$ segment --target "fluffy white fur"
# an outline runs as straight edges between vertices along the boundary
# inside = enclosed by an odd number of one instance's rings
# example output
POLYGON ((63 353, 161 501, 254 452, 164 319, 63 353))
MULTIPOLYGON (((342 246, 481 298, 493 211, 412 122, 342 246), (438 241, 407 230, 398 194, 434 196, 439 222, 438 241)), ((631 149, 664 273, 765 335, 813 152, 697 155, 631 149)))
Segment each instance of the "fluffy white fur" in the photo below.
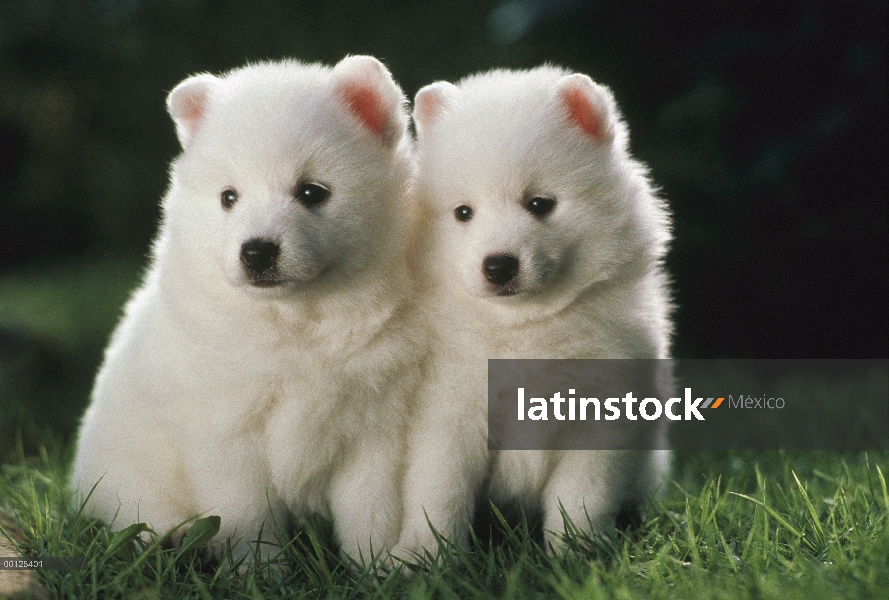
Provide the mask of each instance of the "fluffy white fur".
POLYGON ((167 101, 184 151, 172 164, 169 189, 163 201, 163 220, 144 283, 134 294, 108 347, 80 433, 71 485, 84 498, 93 490, 85 511, 119 528, 144 521, 161 533, 198 514, 222 517, 218 538, 237 541, 236 555, 243 555, 259 537, 270 542, 289 508, 298 518, 311 512, 330 516, 343 551, 358 559, 392 546, 397 539, 401 516, 398 488, 404 451, 406 402, 415 393, 419 340, 403 323, 405 301, 414 295, 406 278, 405 248, 413 219, 407 198, 413 167, 404 96, 383 65, 371 57, 352 56, 332 68, 289 61, 251 65, 218 77, 204 74, 187 79, 172 91, 167 101), (244 244, 254 239, 274 243, 280 252, 270 269, 254 273, 246 266, 244 244), (325 186, 330 196, 317 206, 305 206, 297 197, 307 184, 325 186), (230 208, 222 205, 221 194, 235 192, 230 208))
POLYGON ((542 507, 547 541, 557 543, 564 527, 559 504, 578 527, 608 530, 618 510, 629 503, 640 508, 661 483, 668 464, 667 452, 567 451, 487 451, 487 358, 666 358, 671 334, 668 290, 661 263, 669 237, 669 217, 665 205, 653 192, 644 167, 629 156, 626 130, 610 92, 587 77, 548 66, 527 71, 495 71, 467 78, 456 86, 442 81, 419 91, 414 108, 419 166, 417 189, 425 212, 424 248, 418 253, 417 272, 425 283, 424 304, 434 352, 410 434, 409 466, 404 486, 406 508, 398 552, 403 556, 437 548, 430 526, 465 543, 468 519, 479 499, 486 503, 484 481, 493 500, 518 500, 527 508, 542 507), (489 281, 484 266, 486 258, 505 254, 519 261, 516 276, 507 283, 489 281), (555 200, 553 211, 540 217, 530 213, 529 204, 535 197, 555 200), (472 218, 462 223, 454 215, 460 205, 472 208, 472 218))

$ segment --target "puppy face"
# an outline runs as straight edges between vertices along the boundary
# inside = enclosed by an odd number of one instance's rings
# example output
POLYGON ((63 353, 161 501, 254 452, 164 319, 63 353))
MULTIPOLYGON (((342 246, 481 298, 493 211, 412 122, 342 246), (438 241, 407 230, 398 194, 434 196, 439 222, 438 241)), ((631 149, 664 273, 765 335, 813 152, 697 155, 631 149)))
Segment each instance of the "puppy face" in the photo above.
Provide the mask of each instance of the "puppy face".
POLYGON ((515 303, 570 298, 638 259, 652 243, 651 236, 665 230, 657 215, 642 169, 626 155, 624 130, 609 92, 586 77, 548 67, 522 72, 497 71, 469 78, 456 86, 443 82, 429 85, 417 94, 414 116, 418 131, 419 187, 433 217, 431 243, 436 247, 431 253, 443 279, 475 296, 497 302, 515 303))
POLYGON ((554 188, 538 192, 530 184, 526 189, 512 190, 508 193, 482 193, 466 189, 450 188, 448 196, 459 198, 457 206, 438 206, 441 229, 439 234, 448 268, 453 270, 461 285, 473 296, 505 298, 538 293, 556 284, 570 260, 571 246, 570 233, 553 222, 559 217, 555 213, 557 202, 554 188))
POLYGON ((168 238, 181 246, 177 251, 210 277, 221 278, 229 285, 260 296, 281 296, 314 286, 349 280, 386 258, 393 247, 392 238, 400 237, 404 206, 400 202, 408 176, 406 125, 402 94, 382 64, 369 57, 348 57, 332 69, 293 62, 263 64, 239 69, 221 78, 205 75, 187 79, 172 92, 168 102, 184 151, 173 167, 171 191, 164 203, 165 223, 172 229, 168 238))

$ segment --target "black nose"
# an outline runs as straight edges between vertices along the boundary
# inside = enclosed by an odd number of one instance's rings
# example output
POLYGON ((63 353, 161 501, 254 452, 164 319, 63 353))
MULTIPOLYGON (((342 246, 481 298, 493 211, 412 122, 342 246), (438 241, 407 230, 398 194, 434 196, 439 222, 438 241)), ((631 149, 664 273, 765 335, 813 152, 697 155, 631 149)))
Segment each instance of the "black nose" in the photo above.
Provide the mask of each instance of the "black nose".
POLYGON ((280 251, 278 244, 266 239, 257 238, 246 241, 242 244, 240 256, 242 262, 246 269, 255 274, 259 274, 274 267, 276 264, 280 251))
POLYGON ((483 271, 487 280, 495 284, 502 285, 507 283, 513 279, 519 270, 519 262, 517 258, 507 255, 494 255, 486 258, 483 263, 483 271))

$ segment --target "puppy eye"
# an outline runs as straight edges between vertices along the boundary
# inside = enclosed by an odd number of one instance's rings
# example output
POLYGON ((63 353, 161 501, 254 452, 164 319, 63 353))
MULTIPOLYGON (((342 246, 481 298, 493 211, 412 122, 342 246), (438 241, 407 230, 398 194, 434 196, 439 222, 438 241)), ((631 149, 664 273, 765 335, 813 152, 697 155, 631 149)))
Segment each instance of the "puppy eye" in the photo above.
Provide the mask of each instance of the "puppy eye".
POLYGON ((228 188, 221 193, 220 199, 223 210, 230 211, 238 200, 238 196, 237 192, 232 189, 228 188))
POLYGON ((307 208, 313 208, 323 203, 330 196, 330 191, 322 185, 315 183, 302 183, 297 187, 294 198, 307 208))
POLYGON ((473 216, 473 209, 466 205, 461 205, 456 208, 454 212, 456 219, 461 222, 466 222, 470 220, 473 216))
POLYGON ((535 197, 528 202, 525 207, 531 214, 537 217, 543 217, 552 211, 556 203, 552 198, 542 197, 535 197))

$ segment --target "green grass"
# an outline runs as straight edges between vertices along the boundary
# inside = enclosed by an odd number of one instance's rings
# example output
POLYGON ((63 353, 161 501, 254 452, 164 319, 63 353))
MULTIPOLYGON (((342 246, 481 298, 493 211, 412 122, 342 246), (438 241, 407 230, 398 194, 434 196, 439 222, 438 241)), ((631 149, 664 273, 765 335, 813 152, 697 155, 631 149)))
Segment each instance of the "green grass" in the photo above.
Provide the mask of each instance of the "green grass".
POLYGON ((684 452, 677 455, 673 476, 660 503, 650 507, 647 523, 610 541, 571 535, 567 554, 552 557, 541 549, 528 525, 495 523, 496 535, 476 540, 469 553, 444 545, 443 560, 422 565, 411 578, 399 570, 387 576, 355 570, 340 560, 323 523, 311 524, 295 538, 282 533, 279 561, 284 571, 262 565, 244 574, 228 567, 200 568, 198 552, 167 548, 156 539, 135 552, 134 531, 117 535, 81 515, 63 485, 71 458, 71 439, 109 333, 146 260, 139 257, 73 261, 43 270, 6 273, 0 278, 0 328, 22 334, 0 354, 0 535, 11 537, 25 556, 87 556, 89 570, 37 573, 50 597, 73 598, 487 598, 629 599, 634 598, 804 598, 889 598, 889 533, 887 529, 889 452, 867 454, 750 452, 684 452))
POLYGON ((554 557, 543 551, 525 522, 509 525, 495 520, 498 542, 476 540, 469 552, 443 545, 441 563, 427 563, 411 578, 399 570, 386 576, 367 571, 357 573, 338 558, 322 528, 311 526, 291 539, 282 538, 283 549, 275 560, 286 566, 283 574, 264 564, 243 574, 227 566, 201 569, 196 553, 164 548, 158 539, 134 553, 131 536, 112 533, 81 515, 63 486, 66 455, 57 447, 3 466, 0 487, 1 510, 20 531, 10 533, 26 556, 87 556, 90 569, 64 572, 38 572, 51 597, 226 598, 617 598, 885 598, 889 593, 889 534, 887 530, 889 453, 840 455, 832 453, 684 453, 678 457, 674 479, 661 502, 651 508, 647 523, 612 540, 571 535, 568 552, 554 557))

